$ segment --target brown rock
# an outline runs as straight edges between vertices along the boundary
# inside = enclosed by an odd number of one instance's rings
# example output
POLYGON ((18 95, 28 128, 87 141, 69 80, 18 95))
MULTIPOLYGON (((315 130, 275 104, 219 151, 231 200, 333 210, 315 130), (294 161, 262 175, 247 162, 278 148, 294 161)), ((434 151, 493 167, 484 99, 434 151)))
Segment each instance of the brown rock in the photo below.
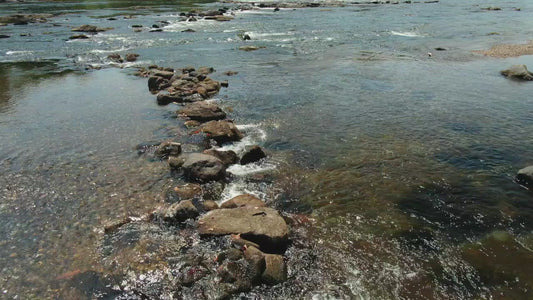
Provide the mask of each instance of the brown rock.
POLYGON ((210 138, 214 140, 220 144, 233 141, 237 141, 243 138, 243 135, 231 121, 224 120, 222 121, 211 121, 204 124, 200 127, 201 131, 207 134, 210 138))
POLYGON ((197 153, 188 153, 176 158, 172 157, 169 160, 169 165, 173 168, 183 168, 185 177, 192 181, 205 182, 216 180, 220 180, 224 178, 226 173, 225 174, 226 166, 217 158, 209 155, 197 153))
POLYGON ((201 196, 203 192, 202 187, 198 184, 194 184, 188 183, 181 186, 174 187, 173 191, 174 191, 179 198, 180 200, 191 199, 201 196))
POLYGON ((81 35, 74 35, 69 37, 69 40, 80 39, 89 39, 89 37, 83 34, 79 34, 81 35))
POLYGON ((218 120, 226 118, 226 114, 217 104, 210 102, 204 101, 201 101, 188 104, 177 112, 179 115, 187 117, 193 120, 198 120, 196 121, 204 122, 212 120, 218 120))
POLYGON ((501 71, 500 73, 505 76, 510 78, 522 80, 531 81, 533 80, 533 73, 529 72, 526 66, 524 65, 515 65, 510 68, 506 70, 501 71))
POLYGON ((239 160, 238 156, 237 155, 234 151, 230 150, 226 151, 222 151, 213 149, 209 149, 203 151, 204 154, 211 155, 216 157, 219 159, 227 166, 232 164, 236 164, 239 160))
POLYGON ((136 61, 139 56, 139 54, 132 53, 128 53, 127 55, 126 53, 125 60, 129 62, 133 62, 136 61))
POLYGON ((218 204, 215 201, 211 200, 207 200, 202 203, 203 208, 205 211, 209 211, 214 210, 219 208, 218 204))
POLYGON ((287 268, 283 258, 281 255, 269 254, 265 254, 264 258, 265 262, 265 269, 261 277, 262 281, 267 284, 274 285, 283 282, 287 280, 287 268))
POLYGON ((199 212, 190 200, 185 200, 180 202, 172 204, 170 207, 162 209, 155 213, 155 217, 169 223, 179 223, 184 221, 190 218, 194 218, 199 215, 199 212))
POLYGON ((162 158, 170 156, 178 156, 182 153, 181 144, 179 143, 170 141, 166 141, 161 143, 155 151, 155 156, 162 158))
POLYGON ((220 207, 229 209, 233 208, 242 207, 266 207, 266 204, 260 199, 255 196, 248 194, 244 194, 235 197, 223 203, 220 207))
POLYGON ((210 211, 199 220, 199 226, 198 230, 201 235, 218 235, 239 234, 243 238, 259 244, 261 248, 269 252, 279 253, 285 250, 288 240, 288 227, 284 220, 275 209, 264 207, 254 208, 248 207, 242 207, 231 209, 221 209, 210 211))

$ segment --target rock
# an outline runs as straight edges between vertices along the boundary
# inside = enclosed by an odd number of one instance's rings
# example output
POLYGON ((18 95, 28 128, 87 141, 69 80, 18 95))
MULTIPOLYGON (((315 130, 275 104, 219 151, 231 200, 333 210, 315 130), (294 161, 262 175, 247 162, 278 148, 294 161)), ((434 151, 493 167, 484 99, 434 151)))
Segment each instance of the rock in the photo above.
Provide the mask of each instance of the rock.
POLYGON ((265 261, 265 254, 255 247, 251 246, 247 246, 244 250, 244 256, 245 260, 249 263, 253 274, 255 274, 253 281, 257 283, 260 281, 260 278, 265 271, 266 264, 265 261))
POLYGON ((178 111, 178 115, 187 117, 190 119, 198 121, 203 122, 214 120, 220 120, 226 118, 226 113, 216 104, 211 102, 203 101, 188 104, 183 108, 178 111))
POLYGON ((200 126, 201 124, 200 122, 193 120, 187 120, 189 121, 185 121, 184 124, 187 128, 191 128, 200 126))
POLYGON ((92 25, 83 25, 76 28, 72 29, 72 31, 77 32, 81 32, 94 33, 106 31, 111 29, 113 28, 100 28, 96 26, 92 25))
POLYGON ((139 24, 135 24, 130 27, 135 28, 141 28, 144 26, 139 24))
POLYGON ((207 200, 202 202, 202 207, 205 211, 209 211, 214 210, 219 208, 218 204, 215 201, 211 200, 207 200))
POLYGON ((156 99, 159 106, 160 105, 167 105, 171 103, 176 102, 178 103, 183 102, 183 97, 173 94, 162 93, 158 94, 156 99))
POLYGON ((500 73, 505 76, 510 78, 524 80, 532 81, 533 79, 533 73, 529 72, 526 66, 524 65, 515 65, 510 68, 506 70, 501 71, 500 73))
POLYGON ((153 76, 149 78, 148 83, 148 87, 151 92, 154 92, 159 91, 169 86, 169 81, 166 79, 162 77, 157 76, 153 76))
POLYGON ((282 253, 286 248, 288 240, 288 227, 286 223, 276 210, 266 207, 253 208, 249 207, 240 207, 232 209, 220 209, 211 211, 204 215, 198 222, 199 226, 198 228, 200 235, 221 235, 238 234, 243 238, 258 244, 264 251, 276 253, 282 253))
POLYGON ((74 35, 69 37, 69 40, 82 39, 89 39, 89 37, 83 34, 79 34, 81 35, 74 35))
POLYGON ((154 76, 161 77, 165 79, 169 80, 174 76, 174 72, 170 71, 160 70, 156 69, 153 73, 152 75, 154 76))
POLYGON ((192 33, 196 32, 196 31, 190 28, 188 29, 183 30, 180 32, 185 32, 192 33))
POLYGON ((283 282, 287 280, 287 268, 283 258, 281 255, 269 254, 264 254, 265 265, 265 269, 261 277, 262 282, 270 285, 274 285, 283 282))
MULTIPOLYGON (((200 74, 207 75, 212 73, 216 71, 215 70, 213 67, 204 67, 206 66, 198 68, 197 73, 200 74)), ((193 70, 194 72, 194 69, 193 70)))
POLYGON ((8 35, 0 34, 0 38, 10 38, 10 36, 8 35))
POLYGON ((243 138, 243 134, 239 131, 233 122, 225 120, 220 121, 211 121, 204 124, 200 127, 200 131, 207 134, 211 139, 215 140, 218 144, 222 144, 228 142, 237 141, 243 138))
POLYGON ((181 200, 187 200, 196 198, 201 197, 201 196, 203 192, 201 185, 188 183, 181 186, 174 187, 173 190, 176 193, 177 197, 181 200))
POLYGON ((521 184, 528 185, 533 185, 533 166, 529 166, 525 168, 519 170, 516 176, 516 180, 521 184))
POLYGON ((133 62, 136 61, 139 56, 139 54, 132 53, 128 53, 127 55, 126 53, 125 60, 129 62, 133 62))
POLYGON ((190 218, 194 218, 198 216, 199 212, 193 204, 191 200, 185 200, 180 202, 172 204, 169 208, 162 209, 155 213, 156 219, 160 219, 165 222, 173 224, 180 223, 190 218))
POLYGON ((230 150, 226 151, 222 151, 213 149, 209 149, 203 151, 204 154, 211 155, 216 157, 219 159, 227 166, 232 164, 236 164, 239 160, 238 156, 237 155, 234 151, 230 150))
POLYGON ((247 148, 245 152, 242 156, 240 162, 241 165, 245 165, 251 163, 256 162, 266 157, 266 155, 261 147, 254 145, 255 146, 247 147, 247 148))
POLYGON ((239 50, 248 51, 253 51, 258 50, 262 48, 266 48, 263 46, 255 46, 249 45, 247 46, 243 46, 239 47, 239 50))
POLYGON ((218 158, 209 155, 197 153, 190 153, 179 157, 176 159, 169 159, 169 163, 172 168, 182 167, 183 169, 185 177, 192 181, 206 182, 216 180, 220 180, 224 178, 226 173, 225 174, 226 167, 218 158))
POLYGON ((20 14, 16 14, 14 15, 4 16, 0 17, 0 24, 27 25, 25 24, 32 23, 43 23, 47 22, 47 18, 53 17, 53 14, 31 15, 20 14))
POLYGON ((221 81, 220 83, 221 87, 225 87, 225 88, 229 87, 229 85, 228 81, 221 81))
POLYGON ((447 49, 440 47, 434 48, 436 51, 446 51, 447 49))
POLYGON ((163 32, 163 29, 158 29, 160 28, 156 29, 152 29, 148 31, 150 32, 163 32))
POLYGON ((113 54, 109 54, 107 58, 114 62, 121 63, 123 62, 123 60, 120 54, 116 53, 111 53, 113 54))
POLYGON ((226 208, 228 209, 240 207, 266 207, 266 204, 260 199, 255 196, 248 194, 244 194, 235 197, 221 204, 220 208, 226 208))
POLYGON ((162 158, 164 158, 170 156, 178 156, 180 155, 182 151, 181 144, 176 142, 168 141, 164 141, 166 142, 161 143, 155 151, 155 156, 162 158))
POLYGON ((225 74, 227 76, 231 76, 236 75, 239 73, 235 71, 227 71, 222 74, 225 74))

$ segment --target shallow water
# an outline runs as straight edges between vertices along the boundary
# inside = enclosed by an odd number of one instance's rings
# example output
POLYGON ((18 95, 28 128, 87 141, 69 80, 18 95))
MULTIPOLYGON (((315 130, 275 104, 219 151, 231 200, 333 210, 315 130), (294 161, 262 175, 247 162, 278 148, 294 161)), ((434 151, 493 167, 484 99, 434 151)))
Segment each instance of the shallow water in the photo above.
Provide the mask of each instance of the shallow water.
MULTIPOLYGON (((530 84, 503 79, 497 72, 513 64, 533 65, 533 56, 497 60, 470 53, 497 43, 522 43, 531 38, 533 5, 526 1, 501 1, 497 2, 444 0, 436 4, 365 5, 237 12, 232 22, 179 22, 179 11, 188 10, 194 5, 151 1, 148 9, 126 9, 130 2, 44 3, 0 3, 2 15, 17 12, 62 12, 47 23, 0 27, 0 33, 12 36, 0 41, 0 187, 0 266, 3 298, 66 298, 63 274, 78 270, 100 271, 98 247, 101 237, 98 229, 107 220, 146 213, 164 201, 164 191, 182 180, 169 174, 166 164, 137 155, 137 144, 170 138, 187 139, 188 130, 172 116, 177 106, 158 107, 146 87, 146 80, 133 76, 131 66, 157 64, 164 66, 206 65, 215 67, 214 79, 229 80, 230 87, 216 97, 248 134, 247 143, 259 143, 273 154, 267 165, 234 169, 235 179, 221 195, 224 200, 242 191, 255 193, 285 211, 308 214, 317 221, 305 235, 318 254, 311 262, 303 257, 289 268, 294 286, 305 287, 297 293, 288 286, 256 289, 246 296, 264 298, 363 299, 531 299, 533 282, 530 270, 533 266, 533 204, 531 192, 512 181, 517 170, 532 163, 533 152, 529 135, 533 127, 530 84), (84 24, 116 28, 80 41, 67 41, 71 28, 84 24), (110 63, 106 57, 112 52, 141 54, 137 62, 120 65, 110 63), (266 184, 246 179, 257 172, 269 172, 274 180, 266 184), (252 53, 237 50, 242 45, 266 46, 252 53), (151 24, 160 24, 164 32, 147 32, 151 24), (221 73, 229 69, 240 73, 229 78, 221 73), (135 33, 130 26, 143 24, 143 32, 135 33), (501 11, 482 11, 482 7, 499 6, 501 11), (241 34, 249 34, 251 41, 240 40, 241 34), (181 32, 190 27, 194 33, 181 32)), ((232 5, 209 3, 196 6, 205 9, 232 5)), ((90 291, 91 280, 81 284, 90 291)), ((245 143, 229 146, 240 150, 245 143)))

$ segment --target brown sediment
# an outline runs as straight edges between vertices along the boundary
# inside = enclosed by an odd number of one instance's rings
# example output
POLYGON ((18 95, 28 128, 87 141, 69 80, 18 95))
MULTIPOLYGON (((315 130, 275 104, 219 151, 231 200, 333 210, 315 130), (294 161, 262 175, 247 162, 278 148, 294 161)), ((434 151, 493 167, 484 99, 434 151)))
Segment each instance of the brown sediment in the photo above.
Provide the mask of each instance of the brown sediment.
POLYGON ((525 44, 506 44, 496 45, 492 47, 488 50, 476 50, 472 52, 474 53, 481 54, 485 56, 495 57, 502 58, 512 57, 516 57, 524 55, 533 55, 533 40, 525 44))

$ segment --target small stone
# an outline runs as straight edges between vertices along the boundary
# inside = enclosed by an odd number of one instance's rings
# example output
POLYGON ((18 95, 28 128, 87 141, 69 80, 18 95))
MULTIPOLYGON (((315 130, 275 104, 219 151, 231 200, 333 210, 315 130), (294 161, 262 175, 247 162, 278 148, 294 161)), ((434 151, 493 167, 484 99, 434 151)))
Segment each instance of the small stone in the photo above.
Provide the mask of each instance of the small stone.
POLYGON ((139 56, 139 54, 133 53, 127 53, 125 57, 126 61, 131 62, 132 62, 136 61, 139 56))
POLYGON ((170 156, 178 156, 180 155, 182 151, 181 144, 176 142, 169 141, 165 141, 160 144, 156 150, 154 154, 158 157, 162 158, 170 156))
POLYGON ((533 185, 533 166, 529 166, 519 170, 516 176, 516 180, 521 184, 528 185, 528 186, 533 185))
POLYGON ((283 258, 281 255, 269 254, 265 254, 264 258, 265 262, 265 269, 261 277, 262 281, 267 284, 274 285, 283 282, 287 280, 287 268, 283 258))
POLYGON ((191 200, 185 200, 180 202, 172 204, 171 206, 165 209, 162 209, 155 213, 156 218, 160 219, 171 224, 180 223, 190 218, 195 218, 200 214, 194 205, 191 200))
POLYGON ((89 37, 83 34, 79 34, 81 35, 74 35, 69 37, 69 40, 82 39, 89 39, 89 37))
POLYGON ((196 198, 201 196, 203 192, 202 187, 198 184, 197 184, 188 183, 181 186, 174 187, 173 191, 174 191, 179 198, 180 200, 184 200, 196 198))
POLYGON ((239 47, 239 50, 247 51, 247 52, 251 51, 255 51, 260 49, 262 48, 266 48, 263 46, 255 46, 249 45, 247 46, 243 46, 239 47))

